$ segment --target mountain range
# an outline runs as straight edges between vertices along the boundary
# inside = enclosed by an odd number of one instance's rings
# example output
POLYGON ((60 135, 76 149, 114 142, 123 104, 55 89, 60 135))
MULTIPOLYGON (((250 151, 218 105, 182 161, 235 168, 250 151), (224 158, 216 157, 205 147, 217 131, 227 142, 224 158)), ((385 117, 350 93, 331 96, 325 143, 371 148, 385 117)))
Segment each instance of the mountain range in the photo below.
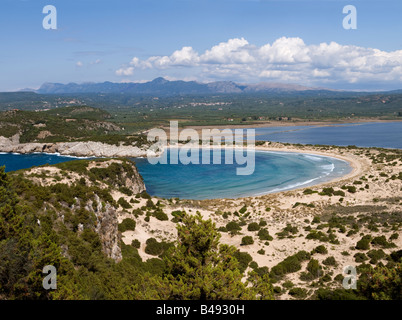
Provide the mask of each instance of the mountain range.
POLYGON ((37 90, 30 90, 40 94, 60 94, 83 93, 103 93, 108 94, 112 93, 131 94, 173 95, 198 94, 247 93, 267 92, 274 93, 300 92, 309 91, 335 91, 330 89, 308 87, 295 84, 270 83, 264 82, 253 84, 241 84, 230 81, 222 81, 207 83, 201 83, 194 81, 170 81, 160 77, 151 81, 143 83, 115 83, 111 82, 93 83, 84 83, 80 84, 74 83, 63 84, 59 83, 45 83, 37 90))

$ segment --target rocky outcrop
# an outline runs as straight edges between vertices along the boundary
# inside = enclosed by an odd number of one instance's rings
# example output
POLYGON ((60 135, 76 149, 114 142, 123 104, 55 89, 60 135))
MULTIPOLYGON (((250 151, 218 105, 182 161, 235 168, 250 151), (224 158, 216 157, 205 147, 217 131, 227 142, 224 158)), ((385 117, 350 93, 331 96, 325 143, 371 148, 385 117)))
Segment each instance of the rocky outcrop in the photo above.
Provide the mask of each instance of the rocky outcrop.
POLYGON ((118 230, 118 221, 116 211, 108 202, 103 208, 101 199, 95 193, 95 198, 96 208, 93 207, 93 202, 89 201, 88 205, 86 206, 86 210, 94 212, 97 219, 97 224, 95 230, 98 234, 102 243, 102 248, 105 255, 114 260, 118 262, 122 260, 122 254, 120 246, 121 236, 118 230))
MULTIPOLYGON (((70 142, 48 143, 19 143, 19 136, 17 135, 10 138, 0 137, 0 152, 7 152, 20 153, 24 154, 37 152, 56 153, 63 155, 82 157, 147 157, 147 150, 139 148, 135 146, 121 146, 111 145, 99 142, 94 142, 90 141, 84 142, 70 142)), ((152 152, 151 151, 150 156, 158 156, 159 154, 152 152)))

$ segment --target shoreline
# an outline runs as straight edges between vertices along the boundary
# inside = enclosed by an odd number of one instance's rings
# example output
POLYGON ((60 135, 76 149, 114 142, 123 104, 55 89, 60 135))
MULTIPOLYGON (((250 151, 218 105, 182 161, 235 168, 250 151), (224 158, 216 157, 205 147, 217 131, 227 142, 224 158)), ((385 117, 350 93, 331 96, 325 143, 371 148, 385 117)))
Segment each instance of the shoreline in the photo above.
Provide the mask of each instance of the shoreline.
MULTIPOLYGON (((263 123, 247 124, 238 124, 216 125, 197 125, 183 126, 183 129, 193 129, 197 130, 208 129, 226 129, 239 129, 243 128, 246 129, 270 127, 280 127, 307 126, 312 126, 323 127, 327 126, 348 125, 358 125, 368 123, 383 123, 402 122, 402 120, 395 120, 365 119, 358 119, 352 120, 343 120, 337 121, 333 120, 325 121, 303 121, 305 120, 297 121, 268 121, 263 123)), ((164 129, 169 129, 169 127, 161 127, 164 129)))
MULTIPOLYGON (((257 146, 251 149, 256 151, 265 152, 293 153, 297 154, 314 155, 336 159, 347 162, 351 170, 346 174, 339 177, 334 177, 328 180, 322 181, 322 180, 312 184, 307 182, 293 188, 291 187, 276 191, 261 191, 260 193, 249 195, 230 198, 197 199, 185 199, 188 200, 202 201, 207 200, 235 200, 260 197, 268 195, 281 194, 288 192, 296 191, 308 187, 317 187, 333 185, 342 181, 346 181, 354 178, 360 175, 365 164, 363 164, 354 157, 342 155, 331 150, 331 152, 324 152, 314 147, 306 146, 305 148, 295 147, 292 145, 285 145, 278 143, 273 143, 278 146, 257 146)), ((34 154, 42 154, 63 157, 67 157, 79 160, 82 159, 88 159, 95 158, 95 156, 86 156, 66 155, 59 152, 49 153, 51 152, 31 152, 27 153, 5 152, 0 152, 3 154, 25 155, 34 154)), ((211 146, 208 148, 220 148, 224 151, 225 146, 211 146)), ((180 147, 184 145, 182 144, 175 146, 167 146, 167 149, 180 147)), ((197 146, 201 149, 209 147, 197 146)), ((134 158, 131 156, 126 156, 129 158, 134 158)), ((320 177, 316 177, 316 179, 320 180, 320 177)), ((237 150, 235 146, 233 150, 237 150)), ((137 156, 136 158, 142 158, 137 156)))
MULTIPOLYGON (((348 163, 351 170, 347 174, 324 181, 312 184, 306 183, 296 187, 277 191, 262 192, 258 194, 233 198, 196 199, 182 199, 185 200, 199 201, 218 200, 238 200, 261 197, 269 195, 282 194, 286 192, 291 192, 306 188, 307 187, 321 187, 333 185, 345 181, 345 182, 355 178, 362 174, 364 166, 369 164, 359 162, 359 160, 351 157, 351 155, 347 156, 333 152, 328 152, 318 151, 314 149, 315 147, 306 146, 307 149, 302 149, 299 147, 286 146, 280 143, 274 143, 281 145, 280 147, 258 146, 252 148, 256 151, 271 152, 290 153, 321 156, 323 157, 334 158, 348 163)), ((178 145, 176 146, 169 146, 166 148, 176 148, 182 145, 178 145)), ((219 148, 222 146, 212 146, 212 148, 219 148)), ((209 147, 204 147, 200 146, 200 149, 209 147)))

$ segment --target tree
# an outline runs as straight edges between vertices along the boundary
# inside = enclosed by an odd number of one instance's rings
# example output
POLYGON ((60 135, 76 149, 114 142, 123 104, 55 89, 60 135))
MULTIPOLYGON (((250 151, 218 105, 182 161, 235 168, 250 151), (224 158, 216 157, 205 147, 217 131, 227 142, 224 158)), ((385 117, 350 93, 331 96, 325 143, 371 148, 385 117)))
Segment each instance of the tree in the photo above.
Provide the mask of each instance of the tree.
POLYGON ((370 269, 362 275, 363 281, 359 281, 360 285, 359 289, 360 293, 367 297, 368 299, 381 300, 402 300, 402 263, 400 262, 395 265, 397 266, 390 268, 382 266, 378 266, 374 268, 370 266, 370 269))
POLYGON ((164 284, 160 291, 160 298, 178 300, 186 299, 199 300, 222 300, 267 298, 272 299, 273 295, 272 286, 267 278, 262 279, 255 274, 251 277, 250 282, 242 282, 243 274, 239 271, 238 262, 234 256, 237 248, 224 244, 219 244, 220 234, 211 220, 203 220, 201 215, 198 211, 196 215, 184 215, 181 225, 177 225, 178 235, 177 244, 164 259, 166 267, 163 277, 164 284))

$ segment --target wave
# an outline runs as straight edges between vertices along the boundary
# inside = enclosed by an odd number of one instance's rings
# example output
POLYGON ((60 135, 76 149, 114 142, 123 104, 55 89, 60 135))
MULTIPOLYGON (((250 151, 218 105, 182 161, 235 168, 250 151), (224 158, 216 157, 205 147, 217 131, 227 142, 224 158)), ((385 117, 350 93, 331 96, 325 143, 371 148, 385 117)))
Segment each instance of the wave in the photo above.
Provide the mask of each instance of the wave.
POLYGON ((303 154, 303 157, 313 161, 318 162, 323 161, 323 157, 319 156, 314 156, 307 154, 303 154))

